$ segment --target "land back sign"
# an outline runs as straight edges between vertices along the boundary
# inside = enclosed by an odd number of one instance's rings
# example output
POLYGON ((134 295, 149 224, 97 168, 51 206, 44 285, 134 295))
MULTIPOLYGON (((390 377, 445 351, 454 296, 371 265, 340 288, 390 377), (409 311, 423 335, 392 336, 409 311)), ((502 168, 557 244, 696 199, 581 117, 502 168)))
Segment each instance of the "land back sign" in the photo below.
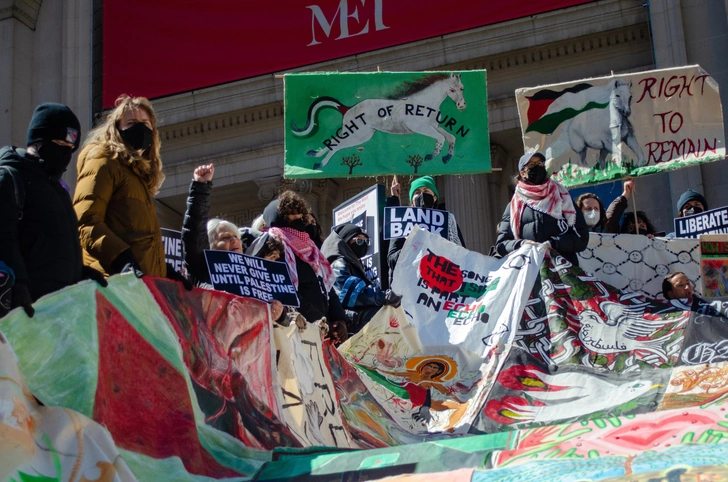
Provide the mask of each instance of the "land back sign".
POLYGON ((290 74, 285 76, 285 161, 284 176, 288 178, 326 178, 374 176, 388 174, 413 174, 422 175, 487 173, 491 171, 485 70, 457 72, 368 73, 332 73, 290 74))
POLYGON ((537 150, 545 154, 547 168, 554 178, 569 188, 672 170, 725 158, 725 139, 718 83, 698 65, 611 76, 517 90, 516 94, 525 150, 537 150))

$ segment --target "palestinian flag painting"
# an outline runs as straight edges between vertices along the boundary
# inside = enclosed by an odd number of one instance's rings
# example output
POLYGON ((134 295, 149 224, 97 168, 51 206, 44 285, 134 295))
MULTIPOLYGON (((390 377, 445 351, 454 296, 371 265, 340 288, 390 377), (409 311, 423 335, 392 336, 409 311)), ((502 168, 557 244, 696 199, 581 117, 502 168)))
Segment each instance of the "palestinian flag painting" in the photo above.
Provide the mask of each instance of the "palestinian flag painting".
POLYGON ((726 154, 721 102, 717 82, 698 65, 613 75, 517 89, 515 93, 525 151, 540 151, 546 159, 546 168, 552 178, 569 189, 613 181, 628 177, 638 177, 725 159, 726 154))
POLYGON ((572 87, 559 91, 543 89, 528 97, 528 124, 526 132, 535 132, 550 135, 565 121, 572 118, 581 113, 591 109, 603 109, 609 106, 609 92, 602 88, 596 88, 588 83, 581 83, 572 87))

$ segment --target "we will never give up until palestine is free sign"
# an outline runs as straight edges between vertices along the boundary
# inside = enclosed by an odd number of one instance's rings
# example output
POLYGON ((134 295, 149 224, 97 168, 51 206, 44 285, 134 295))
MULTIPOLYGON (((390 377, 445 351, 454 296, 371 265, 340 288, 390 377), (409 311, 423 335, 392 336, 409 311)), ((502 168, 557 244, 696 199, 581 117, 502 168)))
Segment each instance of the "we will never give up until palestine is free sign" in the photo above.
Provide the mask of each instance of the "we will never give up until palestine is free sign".
POLYGON ((432 175, 484 173, 491 172, 485 70, 456 72, 368 73, 328 73, 290 74, 285 76, 285 160, 284 177, 289 178, 325 178, 373 176, 389 174, 432 175))

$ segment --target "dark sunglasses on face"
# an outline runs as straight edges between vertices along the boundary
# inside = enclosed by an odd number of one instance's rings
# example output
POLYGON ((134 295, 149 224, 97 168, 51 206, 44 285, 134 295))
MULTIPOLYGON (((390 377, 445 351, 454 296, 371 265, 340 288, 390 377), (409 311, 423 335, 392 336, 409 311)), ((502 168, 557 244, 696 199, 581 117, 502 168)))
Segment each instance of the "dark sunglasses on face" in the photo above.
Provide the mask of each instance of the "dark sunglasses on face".
POLYGON ((370 245, 370 239, 368 238, 363 239, 361 238, 354 238, 354 242, 358 245, 370 245))

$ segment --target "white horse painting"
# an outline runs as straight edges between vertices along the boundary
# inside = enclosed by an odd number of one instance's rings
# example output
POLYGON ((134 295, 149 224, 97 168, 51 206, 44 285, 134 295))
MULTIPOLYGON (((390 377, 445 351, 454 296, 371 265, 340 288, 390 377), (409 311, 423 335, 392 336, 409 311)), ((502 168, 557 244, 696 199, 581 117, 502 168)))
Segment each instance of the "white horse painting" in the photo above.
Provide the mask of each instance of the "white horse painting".
POLYGON ((456 139, 454 135, 439 125, 445 121, 441 120, 440 105, 449 97, 460 111, 465 110, 464 88, 459 75, 432 74, 405 84, 402 91, 388 99, 366 99, 348 108, 333 97, 320 97, 310 106, 305 126, 301 128, 292 123, 291 128, 294 135, 304 137, 312 135, 317 127, 318 112, 325 108, 334 108, 343 114, 342 127, 324 143, 325 147, 307 152, 309 156, 324 158, 321 162, 314 164, 313 169, 322 169, 339 150, 363 144, 371 139, 376 131, 400 135, 416 133, 435 139, 435 150, 424 157, 426 161, 438 157, 446 141, 449 145, 448 152, 441 160, 446 164, 453 156, 456 139))
POLYGON ((637 158, 636 166, 642 166, 646 164, 643 152, 635 136, 633 127, 628 118, 631 113, 631 106, 632 96, 631 89, 632 83, 615 79, 603 87, 597 87, 593 89, 609 89, 609 107, 602 109, 598 108, 585 111, 564 122, 560 135, 554 143, 546 149, 545 156, 550 161, 561 156, 570 148, 578 154, 581 165, 587 167, 586 157, 588 148, 599 150, 599 164, 602 170, 606 167, 607 156, 612 153, 613 157, 621 157, 621 145, 623 141, 634 152, 637 158))

